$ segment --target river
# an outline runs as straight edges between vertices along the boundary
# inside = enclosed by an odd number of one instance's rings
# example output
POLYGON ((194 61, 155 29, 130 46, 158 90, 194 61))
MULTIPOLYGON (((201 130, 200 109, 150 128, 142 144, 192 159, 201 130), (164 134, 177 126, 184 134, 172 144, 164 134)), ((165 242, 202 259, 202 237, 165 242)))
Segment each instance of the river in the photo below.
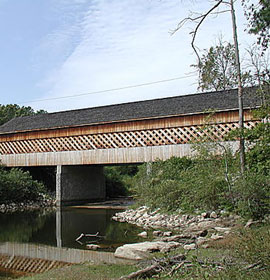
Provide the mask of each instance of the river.
POLYGON ((18 272, 26 273, 33 272, 41 272, 52 266, 57 264, 76 263, 88 260, 97 263, 101 262, 114 263, 120 262, 120 259, 115 259, 112 252, 118 246, 125 243, 134 242, 139 240, 138 234, 142 229, 125 223, 119 223, 111 220, 112 215, 121 210, 99 209, 89 209, 68 207, 55 210, 43 210, 27 212, 18 212, 6 214, 0 214, 0 280, 4 279, 8 276, 18 277, 18 272), (97 251, 91 251, 87 249, 87 244, 96 244, 102 248, 97 251), (96 234, 99 236, 84 236, 76 241, 76 239, 82 234, 96 234), (36 264, 31 265, 32 260, 39 260, 39 269, 36 264), (42 260, 46 260, 46 264, 42 262, 42 260))

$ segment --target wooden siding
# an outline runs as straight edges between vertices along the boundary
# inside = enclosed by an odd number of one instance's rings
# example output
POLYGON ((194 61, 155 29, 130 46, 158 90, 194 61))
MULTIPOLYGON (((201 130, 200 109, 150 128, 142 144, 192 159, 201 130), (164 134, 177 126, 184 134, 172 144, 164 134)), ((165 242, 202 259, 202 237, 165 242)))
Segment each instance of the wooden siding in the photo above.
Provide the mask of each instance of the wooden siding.
MULTIPOLYGON (((232 130, 238 128, 238 111, 228 111, 212 114, 214 115, 203 114, 168 117, 146 120, 77 127, 53 129, 53 130, 36 131, 7 134, 0 135, 0 151, 2 163, 8 166, 30 166, 68 164, 94 164, 125 163, 151 161, 157 159, 166 159, 172 156, 187 155, 191 154, 189 144, 206 139, 209 141, 224 141, 226 136, 232 130)), ((260 120, 253 119, 251 111, 247 110, 245 113, 245 127, 250 128, 254 127, 260 120)))
MULTIPOLYGON (((105 149, 81 151, 66 151, 60 152, 38 153, 18 154, 2 155, 1 158, 2 163, 9 167, 38 166, 76 165, 100 164, 102 165, 113 164, 120 164, 127 163, 125 164, 135 163, 152 162, 158 160, 166 160, 173 156, 180 157, 195 155, 191 144, 179 144, 177 145, 170 145, 147 147, 126 148, 112 149, 105 149)), ((225 145, 228 145, 235 152, 238 148, 238 142, 221 142, 225 145)))

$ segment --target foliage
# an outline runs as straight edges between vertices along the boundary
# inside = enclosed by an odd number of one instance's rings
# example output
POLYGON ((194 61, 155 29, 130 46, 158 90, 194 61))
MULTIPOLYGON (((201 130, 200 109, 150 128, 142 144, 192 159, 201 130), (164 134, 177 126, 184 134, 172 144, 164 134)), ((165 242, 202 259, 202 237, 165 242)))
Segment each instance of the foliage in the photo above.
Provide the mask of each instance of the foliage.
POLYGON ((137 165, 124 165, 122 166, 106 166, 104 169, 105 180, 106 186, 106 193, 108 197, 124 196, 129 194, 129 190, 131 182, 131 177, 134 176, 137 171, 137 165))
POLYGON ((9 172, 2 167, 0 167, 0 203, 15 202, 21 202, 31 200, 35 201, 40 199, 45 192, 45 188, 43 184, 33 180, 29 172, 24 172, 20 169, 12 168, 9 172))
POLYGON ((235 212, 246 218, 260 218, 269 213, 270 197, 270 174, 264 162, 264 155, 261 163, 262 167, 259 170, 256 162, 249 161, 249 168, 243 176, 239 175, 238 159, 225 147, 223 147, 226 152, 217 156, 213 146, 208 144, 200 144, 197 149, 198 155, 196 159, 178 158, 174 158, 164 161, 159 161, 152 163, 152 169, 151 173, 147 172, 147 163, 141 166, 138 173, 134 178, 133 182, 134 186, 133 191, 137 199, 139 204, 150 206, 152 208, 160 208, 164 211, 176 211, 180 209, 183 211, 188 212, 224 209, 235 212))
MULTIPOLYGON (((205 50, 201 58, 200 62, 196 65, 191 65, 198 70, 199 76, 199 84, 198 89, 201 89, 203 91, 210 90, 214 90, 216 91, 221 90, 225 90, 237 87, 238 83, 236 67, 235 47, 230 43, 224 42, 220 39, 217 45, 208 49, 210 50, 205 50)), ((249 72, 242 72, 242 78, 243 84, 246 85, 249 83, 251 78, 249 72)))
POLYGON ((270 35, 269 31, 270 27, 270 4, 269 0, 261 0, 256 4, 252 3, 251 5, 248 4, 250 0, 242 0, 242 3, 245 9, 245 13, 249 22, 249 33, 255 34, 259 37, 257 43, 262 46, 262 47, 265 51, 268 47, 270 39, 270 35))
POLYGON ((20 107, 19 105, 15 104, 1 105, 0 103, 0 125, 4 124, 5 123, 15 117, 25 116, 29 116, 37 114, 42 114, 47 112, 43 110, 36 111, 35 113, 34 109, 29 106, 25 107, 25 106, 20 107))
MULTIPOLYGON (((158 279, 188 279, 203 279, 207 280, 218 279, 222 280, 241 279, 255 279, 268 280, 270 275, 270 268, 269 264, 270 256, 270 228, 268 223, 259 227, 255 228, 241 230, 224 238, 221 242, 212 243, 208 249, 199 249, 191 251, 187 254, 187 261, 190 261, 191 267, 180 266, 182 267, 173 273, 169 273, 166 270, 160 274, 158 279), (253 268, 248 269, 249 265, 254 265, 253 268)), ((173 256, 183 252, 178 250, 180 252, 173 252, 173 256)))

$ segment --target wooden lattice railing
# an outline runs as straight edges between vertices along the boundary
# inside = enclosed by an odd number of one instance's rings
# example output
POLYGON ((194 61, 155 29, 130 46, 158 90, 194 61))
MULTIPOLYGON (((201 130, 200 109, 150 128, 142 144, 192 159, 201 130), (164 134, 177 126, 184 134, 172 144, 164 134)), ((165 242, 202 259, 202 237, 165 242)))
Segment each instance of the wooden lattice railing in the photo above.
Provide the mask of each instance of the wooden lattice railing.
MULTIPOLYGON (((5 154, 40 153, 49 152, 73 151, 103 149, 128 148, 138 147, 155 146, 181 144, 192 143, 206 138, 213 141, 222 141, 228 133, 238 127, 238 122, 232 122, 230 123, 220 123, 209 126, 199 125, 180 127, 175 127, 155 129, 139 130, 120 132, 114 132, 102 133, 60 137, 36 139, 29 139, 13 141, 0 142, 0 153, 5 154)), ((250 128, 254 127, 259 122, 251 120, 245 122, 245 127, 250 128)))

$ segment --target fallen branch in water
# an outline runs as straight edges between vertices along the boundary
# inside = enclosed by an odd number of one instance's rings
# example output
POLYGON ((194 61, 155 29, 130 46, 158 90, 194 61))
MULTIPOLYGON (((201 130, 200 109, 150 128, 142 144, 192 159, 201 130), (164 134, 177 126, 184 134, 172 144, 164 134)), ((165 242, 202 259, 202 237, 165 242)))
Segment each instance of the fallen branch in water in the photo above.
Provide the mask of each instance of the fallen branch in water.
POLYGON ((87 234, 81 233, 81 235, 75 239, 77 240, 75 241, 79 242, 80 239, 84 237, 99 237, 100 238, 104 236, 99 236, 99 232, 95 233, 97 234, 87 234))

